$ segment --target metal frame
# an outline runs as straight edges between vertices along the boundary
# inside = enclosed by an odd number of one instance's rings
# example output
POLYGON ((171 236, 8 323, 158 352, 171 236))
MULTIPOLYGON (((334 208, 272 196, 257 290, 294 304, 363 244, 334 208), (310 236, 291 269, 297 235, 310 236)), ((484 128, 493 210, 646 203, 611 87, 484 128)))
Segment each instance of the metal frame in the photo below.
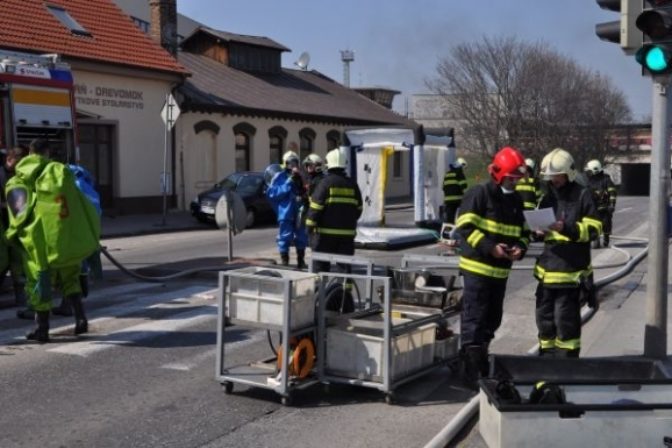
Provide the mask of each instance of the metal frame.
MULTIPOLYGON (((351 266, 364 266, 366 269, 366 275, 370 277, 373 276, 374 263, 369 259, 352 256, 317 252, 312 252, 311 257, 311 262, 309 268, 309 272, 314 273, 314 262, 319 261, 330 262, 331 264, 336 263, 347 264, 351 266)), ((366 282, 365 295, 370 306, 371 304, 373 289, 373 280, 366 282)))
MULTIPOLYGON (((229 277, 260 279, 257 275, 232 271, 220 272, 219 281, 218 304, 217 337, 216 370, 215 375, 216 379, 225 386, 227 394, 231 392, 235 383, 272 390, 281 396, 281 404, 289 404, 291 400, 291 391, 295 389, 303 389, 319 382, 318 377, 308 378, 290 382, 289 369, 289 344, 285 342, 282 346, 282 360, 280 368, 280 384, 269 384, 268 379, 275 375, 275 357, 244 365, 225 367, 225 337, 226 317, 225 308, 229 285, 229 277)), ((292 330, 291 319, 291 303, 294 299, 292 284, 295 280, 286 278, 263 277, 264 281, 283 283, 283 291, 284 304, 282 325, 266 324, 235 319, 229 320, 233 323, 248 327, 280 331, 287 336, 283 339, 288 342, 290 337, 305 334, 315 330, 314 325, 292 330)))

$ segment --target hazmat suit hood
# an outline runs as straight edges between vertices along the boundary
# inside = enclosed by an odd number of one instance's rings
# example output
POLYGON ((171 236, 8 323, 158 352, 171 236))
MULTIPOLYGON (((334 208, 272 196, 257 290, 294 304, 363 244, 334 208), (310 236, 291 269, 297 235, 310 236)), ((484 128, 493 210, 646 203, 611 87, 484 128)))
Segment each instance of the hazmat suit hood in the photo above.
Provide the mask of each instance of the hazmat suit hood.
POLYGON ((27 182, 34 183, 35 181, 49 161, 46 157, 36 154, 32 154, 23 158, 15 167, 15 175, 16 175, 26 180, 27 182))

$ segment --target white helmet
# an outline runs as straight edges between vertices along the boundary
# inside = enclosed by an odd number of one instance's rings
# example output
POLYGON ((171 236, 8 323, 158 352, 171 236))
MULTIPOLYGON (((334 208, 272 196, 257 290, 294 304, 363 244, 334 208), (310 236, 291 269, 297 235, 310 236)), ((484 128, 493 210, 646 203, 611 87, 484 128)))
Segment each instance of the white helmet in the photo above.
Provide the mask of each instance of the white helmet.
POLYGON ((323 160, 318 154, 312 153, 306 157, 303 162, 304 167, 308 165, 314 165, 315 169, 316 172, 319 173, 323 171, 323 160))
POLYGON ((463 168, 467 166, 467 162, 464 158, 460 157, 458 157, 456 161, 456 166, 461 167, 463 168))
POLYGON ((603 169, 602 165, 598 160, 594 159, 586 163, 584 170, 585 171, 592 175, 598 174, 602 172, 604 170, 603 169))
POLYGON ((542 159, 540 174, 547 179, 554 175, 561 174, 567 174, 569 181, 574 181, 576 177, 576 171, 573 158, 568 152, 561 148, 555 148, 542 159))
POLYGON ((525 164, 530 170, 534 171, 534 170, 536 167, 536 162, 531 158, 526 158, 525 160, 525 164))
POLYGON ((346 151, 340 148, 336 148, 328 152, 326 156, 327 166, 328 169, 339 168, 346 168, 347 164, 347 156, 346 151))
POLYGON ((284 168, 288 168, 288 164, 292 163, 299 167, 300 161, 298 155, 293 151, 288 151, 286 152, 285 152, 282 158, 284 168))

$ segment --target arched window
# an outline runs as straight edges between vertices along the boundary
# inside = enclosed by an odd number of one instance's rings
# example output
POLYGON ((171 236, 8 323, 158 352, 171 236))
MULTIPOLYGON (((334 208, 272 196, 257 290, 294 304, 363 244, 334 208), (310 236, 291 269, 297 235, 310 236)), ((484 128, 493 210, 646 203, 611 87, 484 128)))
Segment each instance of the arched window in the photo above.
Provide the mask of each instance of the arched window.
POLYGON ((332 131, 327 132, 326 136, 327 144, 327 151, 329 151, 340 146, 341 144, 341 136, 340 132, 335 130, 330 130, 332 131))
POLYGON ((300 151, 299 156, 302 161, 311 153, 314 151, 314 143, 316 136, 315 131, 310 128, 304 128, 299 131, 300 143, 300 151))
POLYGON ((237 172, 244 171, 249 171, 250 167, 250 137, 246 134, 241 132, 235 134, 235 167, 237 172))
POLYGON ((280 126, 275 126, 269 130, 269 147, 270 153, 269 155, 271 164, 276 163, 281 163, 282 157, 284 151, 286 139, 288 134, 286 129, 280 126))
POLYGON ((237 172, 250 170, 252 136, 256 133, 256 128, 250 124, 245 122, 242 122, 233 127, 235 138, 235 167, 237 172))

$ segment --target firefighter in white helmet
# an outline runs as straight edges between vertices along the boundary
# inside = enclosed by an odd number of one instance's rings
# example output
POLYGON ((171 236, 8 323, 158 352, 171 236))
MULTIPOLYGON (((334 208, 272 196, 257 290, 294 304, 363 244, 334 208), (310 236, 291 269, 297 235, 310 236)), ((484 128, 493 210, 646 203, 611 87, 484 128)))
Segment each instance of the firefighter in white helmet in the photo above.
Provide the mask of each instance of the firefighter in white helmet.
MULTIPOLYGON (((361 193, 357 183, 346 175, 347 156, 345 150, 338 148, 329 152, 326 157, 328 174, 319 182, 310 198, 310 205, 307 218, 306 225, 311 236, 311 249, 316 252, 320 252, 345 255, 354 255, 354 241, 356 234, 357 222, 363 210, 363 205, 361 193)), ((330 271, 330 264, 326 262, 316 263, 316 272, 330 271)))
MULTIPOLYGON (((603 229, 603 242, 605 247, 609 245, 609 240, 612 228, 612 219, 616 204, 617 192, 616 188, 610 176, 604 172, 602 165, 599 160, 593 159, 585 165, 584 170, 588 177, 588 185, 592 191, 594 200, 596 204, 598 215, 602 223, 603 229)), ((593 243, 593 247, 597 248, 601 247, 599 238, 593 243)))
POLYGON ((303 165, 306 176, 306 188, 308 196, 311 196, 317 185, 324 177, 324 163, 322 157, 315 153, 312 153, 303 160, 303 165))
POLYGON ((551 207, 557 220, 546 229, 533 229, 544 241, 544 250, 537 260, 534 270, 534 276, 539 281, 536 293, 536 317, 541 356, 578 357, 581 345, 581 325, 580 308, 584 296, 590 306, 596 306, 592 273, 590 241, 599 237, 602 226, 590 191, 575 181, 577 173, 572 156, 564 149, 556 148, 544 157, 541 166, 541 174, 548 183, 547 191, 540 201, 539 209, 551 207))
POLYGON ((279 232, 276 240, 281 259, 281 264, 286 267, 289 263, 289 251, 292 243, 296 246, 297 260, 298 269, 306 268, 305 259, 305 249, 308 243, 307 233, 302 221, 301 214, 305 204, 305 187, 300 172, 300 163, 298 155, 293 151, 287 151, 283 156, 283 171, 275 174, 266 194, 276 214, 279 225, 279 232))
POLYGON ((535 209, 541 196, 541 190, 539 180, 535 174, 536 162, 530 158, 525 158, 526 176, 519 181, 516 186, 516 190, 522 198, 525 210, 530 210, 535 209))

